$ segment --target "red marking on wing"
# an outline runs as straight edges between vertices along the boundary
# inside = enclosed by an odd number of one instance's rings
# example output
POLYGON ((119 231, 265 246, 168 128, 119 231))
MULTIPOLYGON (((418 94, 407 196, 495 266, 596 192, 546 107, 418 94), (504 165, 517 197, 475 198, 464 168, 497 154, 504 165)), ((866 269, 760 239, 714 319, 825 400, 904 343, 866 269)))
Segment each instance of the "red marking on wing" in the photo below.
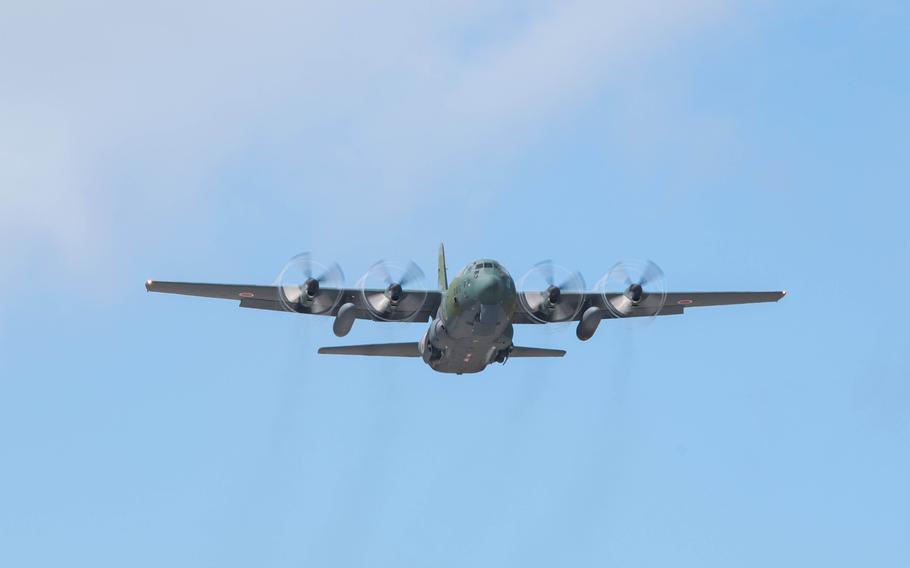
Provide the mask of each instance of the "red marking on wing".
POLYGON ((689 305, 693 303, 693 300, 689 299, 682 299, 677 302, 680 305, 689 305))
POLYGON ((240 292, 239 295, 242 298, 252 298, 254 297, 254 293, 250 292, 240 292))

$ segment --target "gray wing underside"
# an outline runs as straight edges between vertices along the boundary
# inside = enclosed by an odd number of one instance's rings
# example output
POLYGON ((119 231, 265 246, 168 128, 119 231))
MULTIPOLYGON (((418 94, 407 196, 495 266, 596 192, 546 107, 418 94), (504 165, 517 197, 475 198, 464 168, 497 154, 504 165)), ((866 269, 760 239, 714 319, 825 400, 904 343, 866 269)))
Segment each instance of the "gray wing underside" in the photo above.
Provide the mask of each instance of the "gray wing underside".
POLYGON ((369 308, 363 296, 383 292, 383 290, 339 289, 323 288, 319 297, 331 298, 329 305, 306 306, 295 302, 282 302, 282 287, 274 286, 179 282, 156 281, 148 280, 146 284, 146 291, 240 301, 239 307, 329 316, 335 316, 339 308, 346 303, 354 303, 356 318, 377 321, 408 321, 426 322, 435 314, 441 300, 441 292, 435 290, 412 292, 404 296, 399 305, 401 313, 414 315, 407 318, 397 318, 394 312, 382 318, 377 317, 369 308))
POLYGON ((551 357, 562 357, 566 354, 566 350, 516 346, 514 346, 509 353, 509 358, 528 358, 551 357))
POLYGON ((347 355, 373 356, 390 357, 420 357, 419 347, 417 342, 406 342, 404 343, 393 343, 322 347, 318 349, 318 354, 347 355))
MULTIPOLYGON (((417 341, 416 342, 392 343, 322 347, 318 349, 318 354, 372 356, 387 357, 419 357, 420 353, 417 341)), ((514 346, 509 353, 509 357, 519 358, 562 357, 566 354, 566 350, 514 346)))
MULTIPOLYGON (((667 292, 665 303, 657 315, 682 315, 685 309, 701 307, 772 302, 776 302, 787 294, 783 291, 769 291, 765 292, 667 292)), ((598 293, 563 292, 562 297, 563 301, 575 305, 581 295, 581 307, 573 319, 577 322, 588 307, 600 307, 604 319, 617 317, 609 310, 606 302, 621 297, 621 294, 611 294, 606 297, 598 293)), ((652 316, 661 299, 656 295, 644 296, 637 307, 631 308, 628 317, 652 316)), ((520 324, 536 324, 540 322, 530 317, 523 309, 517 309, 513 315, 512 322, 520 324)))

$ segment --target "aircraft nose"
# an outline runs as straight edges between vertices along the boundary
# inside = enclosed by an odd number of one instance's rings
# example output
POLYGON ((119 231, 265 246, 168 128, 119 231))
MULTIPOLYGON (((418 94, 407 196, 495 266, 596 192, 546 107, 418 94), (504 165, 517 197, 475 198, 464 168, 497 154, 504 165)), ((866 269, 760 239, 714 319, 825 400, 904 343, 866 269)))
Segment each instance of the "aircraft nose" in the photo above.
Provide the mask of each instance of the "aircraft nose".
POLYGON ((480 303, 490 305, 495 304, 501 301, 504 293, 504 286, 499 277, 491 275, 482 275, 475 281, 475 292, 480 303))

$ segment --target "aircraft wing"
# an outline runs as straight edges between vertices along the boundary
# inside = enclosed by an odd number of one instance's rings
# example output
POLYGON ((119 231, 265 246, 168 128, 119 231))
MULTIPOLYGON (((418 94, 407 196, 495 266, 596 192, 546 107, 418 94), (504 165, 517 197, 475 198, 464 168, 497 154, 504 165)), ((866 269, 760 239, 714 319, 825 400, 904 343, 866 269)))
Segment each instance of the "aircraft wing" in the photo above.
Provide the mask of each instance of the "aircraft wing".
POLYGON ((365 295, 381 294, 385 290, 378 290, 354 288, 322 288, 316 298, 315 303, 309 305, 293 302, 283 301, 285 292, 281 286, 204 283, 174 282, 148 280, 145 284, 147 291, 231 300, 239 301, 240 307, 329 316, 335 316, 342 305, 349 303, 354 304, 356 318, 378 321, 411 321, 426 322, 437 312, 441 299, 441 292, 435 290, 425 291, 408 291, 399 303, 399 311, 409 317, 399 317, 394 310, 381 318, 377 316, 367 303, 365 295), (320 298, 329 299, 320 304, 320 298))
MULTIPOLYGON (((771 302, 776 302, 786 295, 786 291, 770 291, 766 292, 667 292, 664 305, 656 315, 682 315, 687 308, 771 302)), ((597 307, 601 309, 603 319, 617 317, 608 307, 606 302, 621 299, 622 294, 611 294, 606 297, 598 293, 563 292, 560 300, 574 306, 580 302, 580 308, 573 319, 577 322, 588 307, 597 307)), ((644 296, 636 306, 625 305, 629 313, 622 317, 638 317, 655 315, 655 311, 660 304, 660 297, 656 294, 644 296)), ((529 324, 542 323, 519 308, 513 315, 512 322, 529 324)))

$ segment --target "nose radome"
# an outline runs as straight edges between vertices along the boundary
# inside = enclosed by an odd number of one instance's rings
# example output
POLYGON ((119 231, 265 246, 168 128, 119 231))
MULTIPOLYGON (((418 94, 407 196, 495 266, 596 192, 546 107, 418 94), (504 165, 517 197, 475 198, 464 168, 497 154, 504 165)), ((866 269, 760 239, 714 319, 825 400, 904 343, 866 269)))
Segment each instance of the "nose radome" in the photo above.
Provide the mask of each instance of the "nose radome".
POLYGON ((502 299, 503 291, 503 285, 501 281, 498 277, 491 275, 481 275, 477 280, 475 284, 477 297, 482 304, 496 304, 502 299))

